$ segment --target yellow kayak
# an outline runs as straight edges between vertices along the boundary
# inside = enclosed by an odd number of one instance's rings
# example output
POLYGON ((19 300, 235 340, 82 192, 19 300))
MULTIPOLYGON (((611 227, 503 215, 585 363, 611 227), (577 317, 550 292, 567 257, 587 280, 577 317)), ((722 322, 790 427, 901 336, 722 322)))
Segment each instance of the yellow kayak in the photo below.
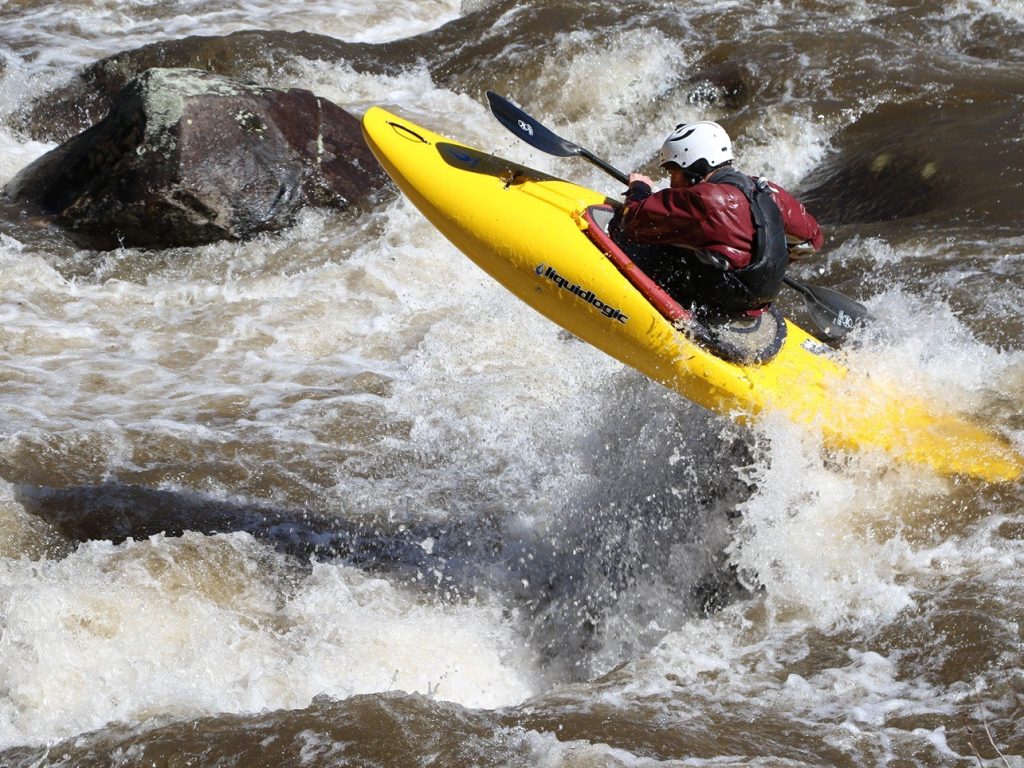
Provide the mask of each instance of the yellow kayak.
POLYGON ((586 232, 595 225, 587 212, 610 202, 602 194, 453 141, 375 106, 364 115, 361 126, 367 143, 388 174, 431 223, 476 264, 523 301, 569 332, 690 400, 717 413, 745 422, 767 412, 782 412, 795 422, 819 431, 829 449, 852 451, 881 450, 901 461, 924 465, 943 475, 967 475, 990 481, 1014 481, 1024 475, 1024 459, 1004 438, 963 417, 849 371, 830 357, 831 350, 788 320, 780 350, 768 361, 754 364, 730 363, 683 333, 586 232))

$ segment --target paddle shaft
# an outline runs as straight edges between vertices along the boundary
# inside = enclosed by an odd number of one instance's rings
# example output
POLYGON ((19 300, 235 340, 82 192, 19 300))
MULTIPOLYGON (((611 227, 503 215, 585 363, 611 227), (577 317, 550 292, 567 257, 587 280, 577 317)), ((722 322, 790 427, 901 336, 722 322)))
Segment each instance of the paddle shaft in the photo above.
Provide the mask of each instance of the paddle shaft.
POLYGON ((586 150, 581 148, 580 156, 586 159, 594 165, 598 167, 622 183, 628 185, 629 181, 629 177, 600 158, 586 150))

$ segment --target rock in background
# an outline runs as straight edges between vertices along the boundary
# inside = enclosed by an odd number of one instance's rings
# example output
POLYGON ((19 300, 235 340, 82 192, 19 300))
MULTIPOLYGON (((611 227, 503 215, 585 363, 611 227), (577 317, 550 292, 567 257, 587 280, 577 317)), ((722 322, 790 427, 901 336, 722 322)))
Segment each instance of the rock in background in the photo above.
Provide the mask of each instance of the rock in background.
POLYGON ((288 226, 300 208, 311 205, 343 209, 354 203, 372 199, 389 183, 362 139, 358 120, 336 105, 305 90, 279 91, 197 69, 149 69, 125 85, 106 118, 25 168, 5 189, 6 194, 50 213, 82 245, 93 248, 194 246, 222 239, 241 239, 288 226))
MULTIPOLYGON (((107 114, 121 91, 131 80, 149 69, 197 69, 244 81, 272 82, 276 73, 286 69, 297 59, 345 62, 362 70, 376 71, 377 46, 363 43, 349 43, 313 33, 253 30, 212 37, 197 36, 163 40, 135 49, 121 52, 92 63, 51 92, 26 105, 12 116, 13 128, 36 141, 64 141, 95 123, 107 114)), ((385 72, 397 74, 399 68, 393 67, 385 72)))

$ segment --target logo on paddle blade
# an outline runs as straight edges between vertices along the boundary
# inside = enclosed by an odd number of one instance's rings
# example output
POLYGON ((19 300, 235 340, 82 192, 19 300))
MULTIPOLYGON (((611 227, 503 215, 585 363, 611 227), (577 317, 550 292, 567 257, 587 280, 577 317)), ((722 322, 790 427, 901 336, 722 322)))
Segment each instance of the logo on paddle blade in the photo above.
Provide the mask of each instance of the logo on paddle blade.
POLYGON ((534 130, 531 124, 519 118, 518 123, 521 130, 531 136, 534 134, 534 130))

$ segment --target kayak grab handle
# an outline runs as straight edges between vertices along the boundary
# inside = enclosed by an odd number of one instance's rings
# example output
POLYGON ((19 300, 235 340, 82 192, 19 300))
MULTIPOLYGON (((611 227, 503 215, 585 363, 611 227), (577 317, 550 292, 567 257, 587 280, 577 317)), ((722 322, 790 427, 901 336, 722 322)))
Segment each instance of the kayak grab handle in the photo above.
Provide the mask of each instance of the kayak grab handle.
POLYGON ((427 140, 410 128, 400 123, 389 121, 387 124, 397 131, 400 131, 410 135, 424 144, 430 144, 427 140))

